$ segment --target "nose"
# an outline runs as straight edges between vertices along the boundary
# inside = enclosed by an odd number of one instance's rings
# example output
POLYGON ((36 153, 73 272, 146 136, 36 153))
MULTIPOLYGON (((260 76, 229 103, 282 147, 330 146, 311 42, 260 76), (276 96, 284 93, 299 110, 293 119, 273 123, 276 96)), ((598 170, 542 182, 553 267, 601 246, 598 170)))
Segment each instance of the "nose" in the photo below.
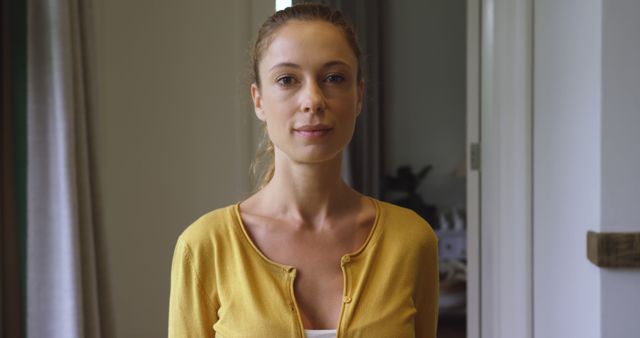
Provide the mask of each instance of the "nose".
POLYGON ((325 110, 325 98, 321 88, 315 81, 309 81, 305 86, 302 93, 301 102, 301 109, 303 112, 320 113, 325 110))

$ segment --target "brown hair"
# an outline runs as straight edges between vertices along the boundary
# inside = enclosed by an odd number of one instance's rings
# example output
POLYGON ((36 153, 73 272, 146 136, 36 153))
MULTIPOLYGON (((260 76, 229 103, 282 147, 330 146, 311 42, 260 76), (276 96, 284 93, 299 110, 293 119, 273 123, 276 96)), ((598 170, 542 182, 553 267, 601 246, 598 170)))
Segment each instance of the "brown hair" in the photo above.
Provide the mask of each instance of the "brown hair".
MULTIPOLYGON (((276 12, 264 22, 259 31, 251 53, 251 60, 252 64, 250 72, 250 80, 260 88, 259 64, 276 31, 291 20, 312 21, 324 21, 332 24, 341 29, 356 58, 358 66, 357 74, 357 78, 362 80, 361 63, 361 53, 355 32, 353 27, 346 19, 341 12, 319 4, 299 4, 276 12)), ((258 190, 265 186, 273 177, 275 169, 274 156, 274 146, 270 139, 266 128, 266 124, 263 124, 264 135, 251 168, 254 180, 257 184, 258 190)))

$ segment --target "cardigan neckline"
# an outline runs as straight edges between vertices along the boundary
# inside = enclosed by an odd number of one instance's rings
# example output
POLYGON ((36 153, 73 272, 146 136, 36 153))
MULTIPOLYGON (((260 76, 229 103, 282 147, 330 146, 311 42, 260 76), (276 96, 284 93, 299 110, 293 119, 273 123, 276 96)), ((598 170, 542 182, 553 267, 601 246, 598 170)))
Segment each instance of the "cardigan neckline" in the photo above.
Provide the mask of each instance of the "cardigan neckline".
MULTIPOLYGON (((234 221, 236 228, 239 228, 243 238, 245 239, 261 259, 271 265, 288 272, 296 269, 295 267, 288 265, 276 262, 267 257, 255 244, 246 230, 244 222, 241 217, 239 204, 240 206, 241 200, 233 205, 234 221)), ((375 213, 375 217, 373 225, 365 241, 359 249, 351 253, 348 253, 342 256, 343 258, 347 256, 351 258, 356 257, 363 253, 379 230, 378 231, 381 215, 381 206, 377 200, 368 196, 364 196, 374 204, 376 210, 375 213)))

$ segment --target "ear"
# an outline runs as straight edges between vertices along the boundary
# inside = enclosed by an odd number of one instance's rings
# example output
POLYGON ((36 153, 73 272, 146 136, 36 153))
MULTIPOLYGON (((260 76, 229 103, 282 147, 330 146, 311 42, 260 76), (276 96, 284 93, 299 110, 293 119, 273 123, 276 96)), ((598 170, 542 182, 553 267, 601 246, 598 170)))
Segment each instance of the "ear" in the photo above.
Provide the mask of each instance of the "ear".
POLYGON ((264 111, 262 107, 262 98, 260 92, 260 90, 256 83, 252 83, 250 88, 252 100, 254 105, 254 110, 256 115, 261 121, 265 121, 266 119, 264 111))
POLYGON ((363 105, 364 96, 365 88, 365 83, 364 79, 360 79, 358 82, 357 89, 357 94, 358 98, 357 105, 357 116, 361 113, 363 105))

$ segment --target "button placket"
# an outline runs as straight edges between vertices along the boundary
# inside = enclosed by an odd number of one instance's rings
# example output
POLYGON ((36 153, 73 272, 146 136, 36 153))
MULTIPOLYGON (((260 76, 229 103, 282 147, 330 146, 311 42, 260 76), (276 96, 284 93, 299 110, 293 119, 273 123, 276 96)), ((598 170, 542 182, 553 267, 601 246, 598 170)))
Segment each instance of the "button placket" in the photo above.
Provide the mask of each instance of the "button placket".
POLYGON ((284 283, 285 288, 286 302, 292 312, 295 312, 295 307, 293 301, 293 299, 290 293, 291 283, 291 276, 288 269, 289 268, 283 267, 281 269, 283 275, 284 283))
POLYGON ((352 301, 352 297, 350 295, 351 289, 350 284, 350 279, 348 271, 349 266, 351 262, 351 256, 349 255, 344 255, 341 259, 341 264, 343 268, 345 281, 345 288, 343 297, 342 301, 346 304, 350 303, 352 301))
POLYGON ((304 337, 304 329, 301 315, 297 307, 293 284, 297 273, 297 270, 293 267, 283 267, 283 271, 286 287, 288 295, 287 303, 290 308, 294 318, 299 335, 296 335, 302 338, 304 337))
POLYGON ((343 327, 348 320, 349 314, 348 305, 352 302, 351 291, 351 283, 349 271, 352 260, 350 255, 343 255, 340 260, 341 269, 343 273, 343 295, 341 305, 340 314, 337 327, 337 337, 340 338, 344 333, 343 327))

